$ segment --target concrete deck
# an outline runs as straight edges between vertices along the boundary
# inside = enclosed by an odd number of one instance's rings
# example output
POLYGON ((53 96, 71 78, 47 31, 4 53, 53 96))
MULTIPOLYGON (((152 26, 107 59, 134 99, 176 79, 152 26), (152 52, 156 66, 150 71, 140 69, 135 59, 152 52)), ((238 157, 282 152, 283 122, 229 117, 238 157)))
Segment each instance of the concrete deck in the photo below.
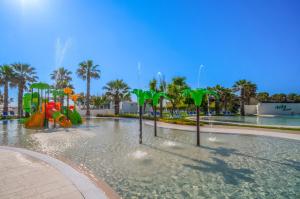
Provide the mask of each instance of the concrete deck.
POLYGON ((28 198, 32 199, 36 198, 39 199, 50 198, 61 199, 104 199, 108 198, 105 193, 94 184, 89 178, 62 162, 58 160, 42 154, 24 149, 0 146, 0 199, 24 199, 28 198))
MULTIPOLYGON (((290 139, 296 140, 300 140, 300 134, 292 133, 285 133, 287 132, 282 133, 277 131, 273 131, 269 129, 251 129, 243 127, 237 128, 239 127, 226 127, 226 128, 214 126, 211 127, 207 126, 201 126, 200 128, 200 132, 205 133, 214 133, 233 134, 252 135, 261 136, 265 136, 290 139)), ((161 122, 157 122, 157 127, 173 129, 189 131, 196 131, 196 126, 182 125, 172 124, 161 122)), ((154 126, 153 121, 145 121, 145 125, 150 125, 154 126)))

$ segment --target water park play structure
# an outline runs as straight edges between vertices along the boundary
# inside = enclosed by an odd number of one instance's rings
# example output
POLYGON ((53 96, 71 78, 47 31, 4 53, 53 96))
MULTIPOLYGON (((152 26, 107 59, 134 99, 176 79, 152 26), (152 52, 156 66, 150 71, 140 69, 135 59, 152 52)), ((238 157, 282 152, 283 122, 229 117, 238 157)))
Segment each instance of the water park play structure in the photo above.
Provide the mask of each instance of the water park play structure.
POLYGON ((35 83, 30 86, 31 92, 24 94, 23 99, 23 109, 27 117, 23 121, 25 128, 49 128, 49 122, 52 122, 55 128, 57 123, 62 127, 67 128, 73 125, 77 125, 82 123, 82 119, 80 115, 76 110, 76 103, 78 95, 74 94, 72 89, 68 87, 60 90, 55 89, 51 89, 50 85, 41 82, 39 83, 35 83), (67 105, 63 106, 64 96, 67 100, 67 105), (73 105, 69 105, 69 101, 70 97, 73 102, 73 105), (58 97, 60 100, 58 103, 58 97))

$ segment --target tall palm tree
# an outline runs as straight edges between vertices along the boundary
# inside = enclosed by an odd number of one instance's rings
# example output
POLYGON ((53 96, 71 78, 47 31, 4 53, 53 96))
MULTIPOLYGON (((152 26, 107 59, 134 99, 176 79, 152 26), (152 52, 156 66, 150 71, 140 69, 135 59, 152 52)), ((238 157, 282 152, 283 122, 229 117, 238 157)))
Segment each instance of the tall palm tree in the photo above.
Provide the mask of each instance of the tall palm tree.
POLYGON ((17 81, 18 91, 18 116, 21 117, 23 116, 23 96, 24 90, 27 90, 30 84, 37 81, 38 77, 37 78, 35 68, 30 66, 29 64, 15 63, 16 64, 12 64, 12 65, 15 75, 17 81))
POLYGON ((234 83, 233 87, 233 91, 240 91, 240 112, 243 117, 245 114, 245 106, 244 108, 246 101, 249 105, 250 99, 250 98, 255 96, 257 88, 256 84, 255 84, 250 81, 243 79, 244 80, 240 80, 234 83))
POLYGON ((282 93, 278 93, 280 94, 275 94, 271 96, 271 100, 274 102, 279 103, 286 102, 287 101, 287 97, 286 94, 282 93))
POLYGON ((180 94, 185 90, 189 88, 189 87, 186 82, 186 78, 184 77, 175 77, 171 80, 173 81, 168 85, 167 91, 167 95, 172 106, 172 110, 171 111, 173 117, 174 111, 175 110, 177 106, 181 104, 184 98, 185 97, 180 94))
POLYGON ((212 90, 216 91, 219 97, 219 100, 216 100, 216 113, 219 114, 220 114, 220 111, 223 110, 226 112, 228 111, 228 104, 231 103, 233 98, 234 98, 234 94, 232 93, 232 89, 228 88, 226 88, 220 85, 216 85, 215 87, 211 88, 212 90))
POLYGON ((120 111, 119 109, 119 105, 121 100, 130 100, 130 96, 129 87, 122 79, 117 79, 107 83, 103 88, 106 92, 105 94, 114 101, 114 104, 115 114, 118 115, 120 111))
POLYGON ((87 81, 86 100, 86 109, 87 107, 86 114, 88 116, 90 116, 90 84, 91 78, 95 79, 99 79, 100 77, 100 71, 98 68, 99 65, 94 65, 93 61, 92 60, 88 60, 83 62, 82 61, 79 65, 79 67, 77 70, 77 75, 82 79, 87 81))
POLYGON ((150 90, 157 91, 158 91, 157 85, 157 81, 154 77, 151 81, 150 79, 149 86, 150 90))
POLYGON ((107 102, 108 104, 108 100, 106 95, 103 95, 99 96, 91 96, 91 100, 94 107, 99 109, 100 107, 101 106, 106 104, 107 102))
POLYGON ((8 111, 9 98, 8 89, 9 86, 13 86, 16 84, 13 84, 14 80, 14 72, 11 66, 9 65, 4 65, 0 66, 0 84, 3 85, 4 85, 4 102, 3 109, 3 113, 7 113, 8 111))
MULTIPOLYGON (((50 77, 53 81, 54 79, 54 85, 53 85, 55 89, 63 89, 67 87, 73 88, 72 83, 71 85, 72 77, 72 72, 67 69, 63 67, 61 67, 55 70, 50 74, 50 77)), ((63 107, 64 101, 64 96, 60 96, 59 99, 60 102, 63 107)))
MULTIPOLYGON (((165 81, 165 77, 163 74, 161 77, 160 75, 159 84, 159 92, 166 92, 167 84, 166 79, 165 81)), ((160 96, 159 106, 160 112, 160 118, 164 117, 163 116, 163 104, 164 96, 160 96)))
POLYGON ((72 87, 71 83, 72 79, 72 72, 67 69, 63 68, 65 67, 61 67, 56 70, 54 70, 52 74, 50 74, 51 79, 54 80, 54 88, 57 89, 62 89, 68 87, 72 87))
MULTIPOLYGON (((154 77, 151 81, 150 79, 149 86, 149 88, 150 90, 158 92, 157 83, 157 81, 154 77)), ((145 112, 147 104, 147 103, 150 104, 151 104, 152 99, 151 101, 151 99, 146 99, 148 100, 145 100, 144 108, 144 112, 145 112)))
POLYGON ((267 102, 269 100, 269 96, 270 97, 268 92, 259 92, 261 93, 257 93, 256 97, 258 101, 263 102, 267 102))
POLYGON ((0 91, 0 104, 2 105, 4 102, 4 97, 1 90, 0 91))
POLYGON ((291 93, 287 95, 287 100, 290 102, 296 102, 297 100, 298 95, 295 93, 291 93))

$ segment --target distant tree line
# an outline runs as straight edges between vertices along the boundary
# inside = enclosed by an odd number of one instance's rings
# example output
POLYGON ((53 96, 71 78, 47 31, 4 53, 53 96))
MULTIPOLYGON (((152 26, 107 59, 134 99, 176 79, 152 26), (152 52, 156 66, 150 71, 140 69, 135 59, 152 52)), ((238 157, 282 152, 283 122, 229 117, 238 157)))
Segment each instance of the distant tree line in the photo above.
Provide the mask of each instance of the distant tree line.
MULTIPOLYGON (((245 115, 244 106, 251 103, 251 99, 255 99, 261 102, 300 102, 300 95, 295 93, 285 94, 281 93, 271 95, 266 92, 257 92, 257 85, 251 81, 245 80, 240 80, 233 83, 232 87, 228 88, 218 85, 206 88, 215 91, 219 94, 219 99, 211 98, 205 98, 201 108, 205 113, 209 107, 208 101, 215 106, 211 107, 217 114, 221 114, 225 112, 237 113, 240 108, 241 115, 245 115)), ((131 100, 130 88, 127 83, 120 79, 109 81, 103 88, 104 94, 100 96, 91 96, 90 91, 91 83, 91 79, 99 79, 102 72, 98 69, 99 65, 94 64, 92 60, 87 60, 79 63, 76 72, 77 76, 86 82, 86 92, 81 94, 77 102, 86 108, 86 115, 90 115, 90 104, 95 108, 99 108, 104 105, 113 102, 116 115, 120 113, 120 109, 119 105, 121 101, 127 100, 131 100)), ((8 112, 8 105, 12 100, 9 96, 9 88, 14 87, 18 87, 18 115, 23 117, 22 99, 24 92, 28 91, 29 85, 39 80, 36 74, 36 69, 30 65, 25 63, 16 63, 9 65, 0 65, 0 83, 3 88, 3 95, 0 90, 0 104, 3 104, 3 112, 8 112)), ((163 102, 164 98, 161 96, 159 106, 160 117, 162 117, 163 109, 168 108, 172 114, 178 109, 190 110, 194 109, 193 100, 180 94, 186 89, 190 88, 186 81, 186 77, 173 77, 170 83, 167 82, 163 76, 159 79, 153 78, 149 83, 149 89, 166 93, 168 97, 166 105, 163 102)), ((62 89, 66 87, 73 88, 72 81, 72 71, 61 67, 51 72, 50 77, 53 81, 52 87, 56 89, 62 89)), ((59 99, 63 105, 64 98, 59 99)))

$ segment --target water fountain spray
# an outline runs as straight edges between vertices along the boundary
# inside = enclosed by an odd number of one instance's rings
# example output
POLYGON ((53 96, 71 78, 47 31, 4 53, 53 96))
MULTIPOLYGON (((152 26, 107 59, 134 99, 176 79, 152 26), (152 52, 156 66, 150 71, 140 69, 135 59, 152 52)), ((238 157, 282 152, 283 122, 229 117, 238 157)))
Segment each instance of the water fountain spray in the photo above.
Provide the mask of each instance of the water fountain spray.
POLYGON ((199 67, 198 72, 197 86, 197 88, 200 88, 200 78, 201 70, 204 66, 202 63, 199 67))

